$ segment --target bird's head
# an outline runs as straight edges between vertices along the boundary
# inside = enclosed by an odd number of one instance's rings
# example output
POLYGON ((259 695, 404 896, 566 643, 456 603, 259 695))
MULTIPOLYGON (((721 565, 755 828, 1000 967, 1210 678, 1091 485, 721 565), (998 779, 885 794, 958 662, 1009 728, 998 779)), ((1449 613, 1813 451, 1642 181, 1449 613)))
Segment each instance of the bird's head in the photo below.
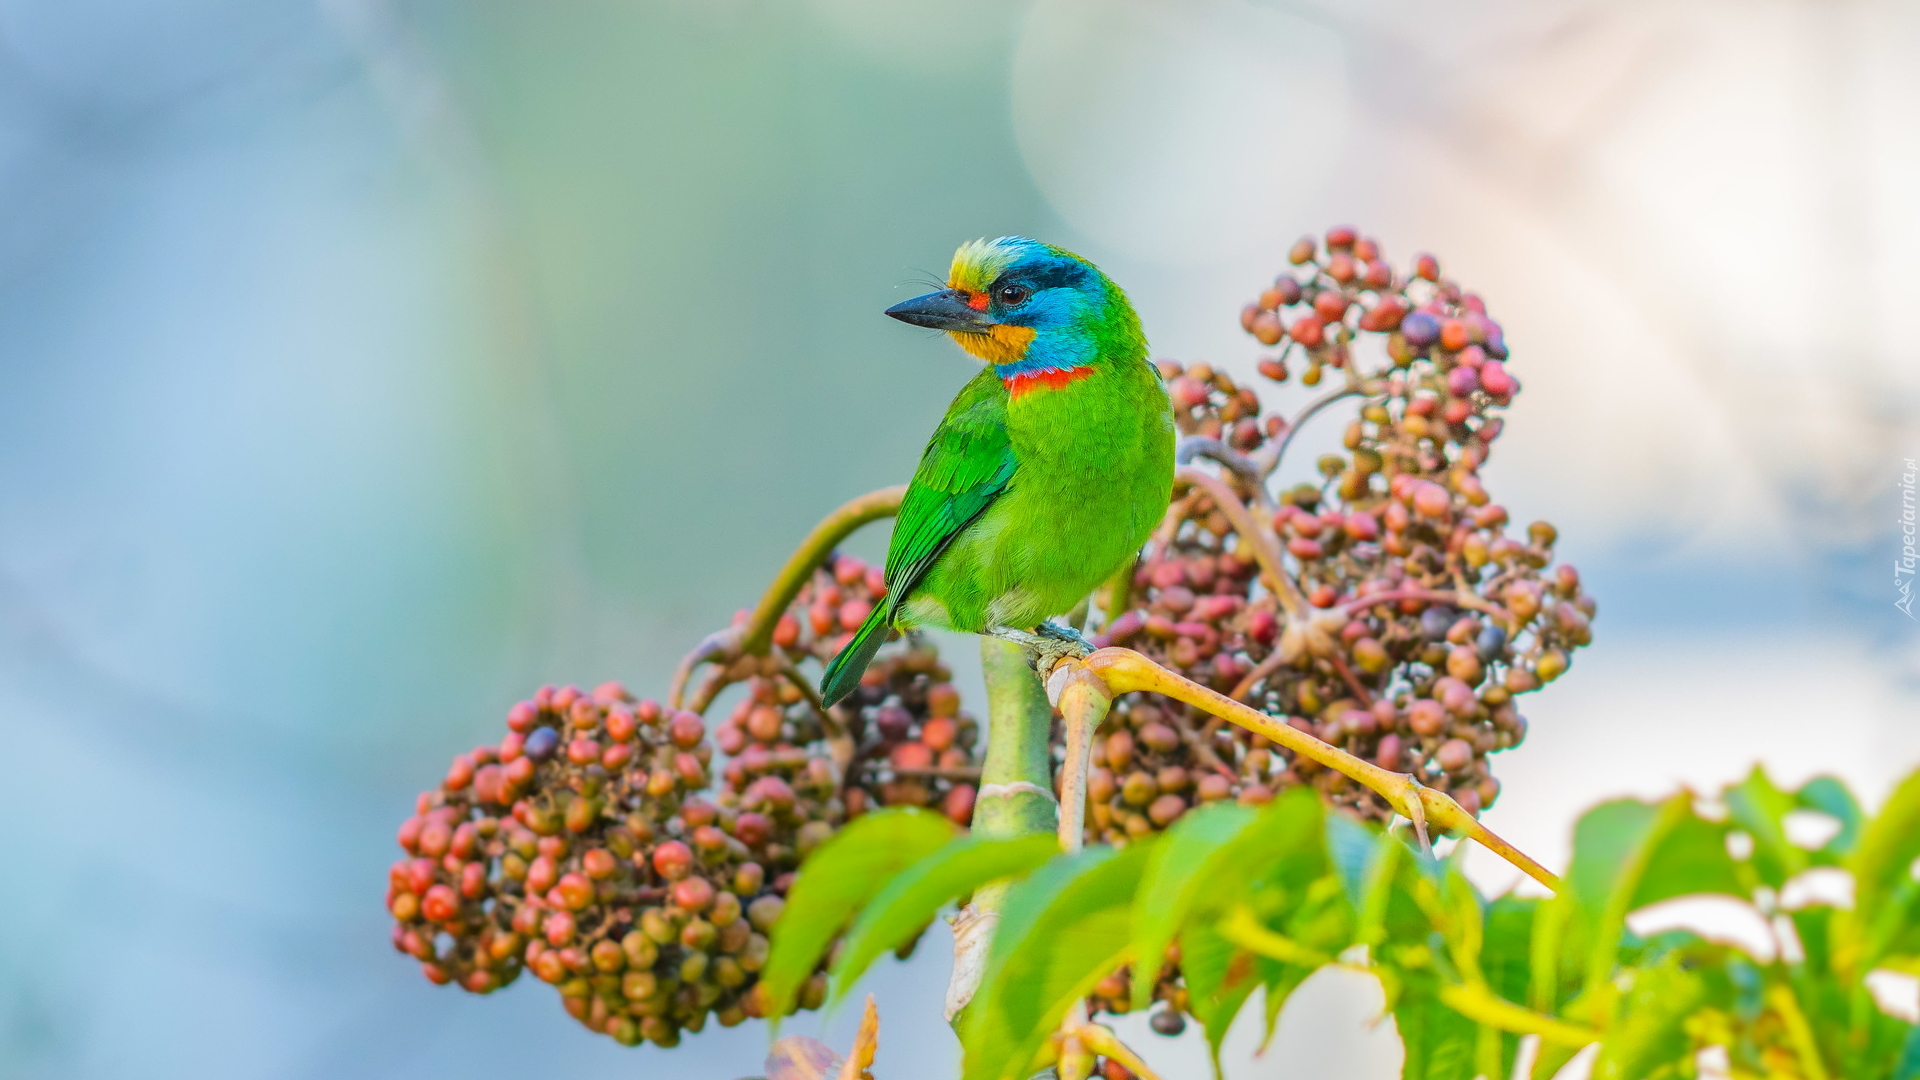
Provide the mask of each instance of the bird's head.
POLYGON ((1093 363, 1114 352, 1113 343, 1140 341, 1139 323, 1122 291, 1092 263, 1063 249, 1019 236, 963 243, 955 254, 945 289, 896 304, 885 313, 906 323, 947 331, 965 351, 1002 369, 1066 369, 1093 363))

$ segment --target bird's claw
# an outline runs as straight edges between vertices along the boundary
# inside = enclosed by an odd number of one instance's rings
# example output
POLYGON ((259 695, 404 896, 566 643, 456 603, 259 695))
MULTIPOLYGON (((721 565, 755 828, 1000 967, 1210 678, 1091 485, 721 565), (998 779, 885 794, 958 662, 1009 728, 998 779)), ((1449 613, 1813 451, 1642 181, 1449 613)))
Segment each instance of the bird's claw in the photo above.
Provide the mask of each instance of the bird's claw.
POLYGON ((1043 680, 1062 662, 1069 659, 1084 659, 1094 651, 1093 646, 1076 630, 1056 623, 1044 622, 1035 628, 1031 644, 1026 647, 1030 664, 1043 680))
POLYGON ((989 627, 988 635, 1013 642, 1023 650, 1030 665, 1044 680, 1058 664, 1068 659, 1083 659, 1094 651, 1093 646, 1075 630, 1055 623, 1043 622, 1031 632, 1003 626, 989 627))
POLYGON ((1036 636, 1078 646, 1082 651, 1076 655, 1083 657, 1095 651, 1093 645, 1076 628, 1050 621, 1044 621, 1036 627, 1034 632, 1036 636))

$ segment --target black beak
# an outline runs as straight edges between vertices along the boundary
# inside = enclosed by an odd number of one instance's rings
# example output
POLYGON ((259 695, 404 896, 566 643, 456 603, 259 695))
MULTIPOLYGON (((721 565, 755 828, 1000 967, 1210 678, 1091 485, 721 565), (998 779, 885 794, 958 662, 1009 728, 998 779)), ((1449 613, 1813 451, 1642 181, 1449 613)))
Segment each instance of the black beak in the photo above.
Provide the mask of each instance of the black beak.
POLYGON ((957 290, 944 290, 904 301, 885 310, 886 315, 910 324, 944 331, 982 334, 987 333, 995 323, 985 312, 976 310, 968 305, 965 294, 957 290))

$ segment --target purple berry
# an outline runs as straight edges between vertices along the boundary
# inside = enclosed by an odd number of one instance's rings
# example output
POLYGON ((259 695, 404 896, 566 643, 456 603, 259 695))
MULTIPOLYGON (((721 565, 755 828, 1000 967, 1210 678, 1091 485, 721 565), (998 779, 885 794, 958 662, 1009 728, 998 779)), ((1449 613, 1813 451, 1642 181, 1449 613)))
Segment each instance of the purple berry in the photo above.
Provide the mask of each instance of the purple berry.
POLYGON ((1400 332, 1410 345, 1417 347, 1425 347, 1439 340, 1440 332, 1440 321, 1427 312, 1415 311, 1405 316, 1400 325, 1400 332))
POLYGON ((541 727, 527 736, 523 749, 524 754, 529 758, 536 761, 544 761, 550 759, 556 752, 560 743, 558 731, 550 727, 541 727))

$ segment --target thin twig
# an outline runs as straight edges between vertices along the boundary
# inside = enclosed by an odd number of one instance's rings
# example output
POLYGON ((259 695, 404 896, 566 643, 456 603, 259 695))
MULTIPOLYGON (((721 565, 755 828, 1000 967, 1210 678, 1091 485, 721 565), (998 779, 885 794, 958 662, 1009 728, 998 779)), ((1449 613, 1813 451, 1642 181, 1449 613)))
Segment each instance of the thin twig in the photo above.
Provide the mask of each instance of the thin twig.
POLYGON ((1539 863, 1493 833, 1445 793, 1421 784, 1411 775, 1391 772, 1302 732, 1272 717, 1168 670, 1132 650, 1107 647, 1080 661, 1069 661, 1061 666, 1078 665, 1099 676, 1113 695, 1145 690, 1186 702, 1262 736, 1284 748, 1343 774, 1381 795, 1396 812, 1409 819, 1423 836, 1429 822, 1447 831, 1473 839, 1549 888, 1558 891, 1558 879, 1539 863))
POLYGON ((1228 469, 1250 486, 1257 486, 1262 478, 1261 467, 1258 462, 1234 449, 1218 438, 1190 434, 1179 440, 1176 452, 1176 465, 1190 465, 1196 457, 1204 457, 1217 463, 1228 469))
POLYGON ((1176 469, 1175 486, 1184 484, 1202 489, 1215 503, 1252 551, 1262 570, 1263 581, 1278 598, 1290 616, 1304 615, 1309 605, 1281 563, 1276 539, 1271 539, 1261 529, 1243 502, 1220 477, 1191 466, 1176 469))
POLYGON ((1265 468, 1265 476, 1269 477, 1277 470, 1293 440, 1303 425, 1316 414, 1340 400, 1360 393, 1359 379, 1350 375, 1347 385, 1332 391, 1307 405, 1291 422, 1265 468))
POLYGON ((1433 603, 1445 603, 1476 610, 1502 620, 1512 634, 1518 631, 1515 616, 1506 608, 1486 600, 1470 592, 1420 589, 1400 589, 1359 598, 1337 605, 1344 610, 1351 611, 1363 609, 1382 603, 1396 603, 1402 600, 1415 600, 1433 603))

